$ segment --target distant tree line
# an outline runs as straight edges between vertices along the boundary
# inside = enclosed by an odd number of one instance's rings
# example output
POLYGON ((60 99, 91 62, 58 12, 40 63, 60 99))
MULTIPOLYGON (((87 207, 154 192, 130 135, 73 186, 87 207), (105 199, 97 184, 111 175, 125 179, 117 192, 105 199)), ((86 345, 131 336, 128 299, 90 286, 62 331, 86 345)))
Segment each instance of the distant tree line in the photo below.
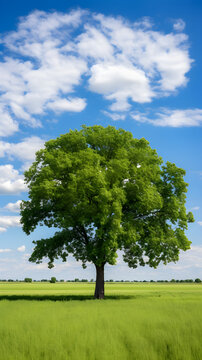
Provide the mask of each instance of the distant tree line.
MULTIPOLYGON (((200 278, 196 278, 195 280, 191 279, 183 279, 159 280, 115 280, 111 279, 105 281, 107 282, 114 283, 137 283, 135 282, 144 283, 191 283, 201 283, 202 281, 200 278)), ((81 279, 77 278, 70 280, 65 280, 63 279, 57 280, 56 277, 51 277, 51 279, 48 279, 34 280, 31 278, 26 277, 24 280, 20 280, 16 279, 17 280, 11 279, 0 279, 0 282, 24 282, 28 283, 35 282, 48 282, 52 283, 61 282, 79 282, 83 283, 90 282, 95 282, 94 278, 90 280, 86 279, 81 279)))

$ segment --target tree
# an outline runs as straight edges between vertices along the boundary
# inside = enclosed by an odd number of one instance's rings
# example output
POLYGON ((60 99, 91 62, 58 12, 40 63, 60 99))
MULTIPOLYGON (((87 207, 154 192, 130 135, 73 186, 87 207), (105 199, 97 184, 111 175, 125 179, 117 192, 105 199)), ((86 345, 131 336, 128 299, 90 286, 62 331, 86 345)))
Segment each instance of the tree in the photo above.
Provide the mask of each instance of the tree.
POLYGON ((30 283, 32 282, 32 278, 25 278, 24 281, 30 283))
POLYGON ((51 277, 50 283, 56 283, 57 279, 56 281, 56 277, 51 277))
POLYGON ((93 126, 89 127, 83 126, 81 131, 72 131, 46 143, 44 148, 36 153, 36 160, 25 174, 25 181, 29 189, 29 200, 21 203, 21 222, 25 233, 29 235, 38 225, 44 225, 56 228, 55 235, 50 238, 34 241, 35 247, 29 260, 40 264, 45 256, 49 258, 48 266, 52 269, 54 260, 60 258, 65 262, 69 253, 81 261, 85 269, 87 262, 94 263, 96 270, 96 277, 95 298, 104 298, 104 266, 108 264, 112 265, 116 264, 118 248, 124 252, 123 259, 133 268, 147 264, 155 269, 161 262, 166 263, 179 260, 179 251, 190 249, 190 243, 184 233, 187 228, 187 223, 194 221, 192 213, 186 213, 185 205, 187 186, 183 178, 185 171, 169 161, 164 166, 162 160, 145 139, 135 139, 130 132, 112 127, 93 126))

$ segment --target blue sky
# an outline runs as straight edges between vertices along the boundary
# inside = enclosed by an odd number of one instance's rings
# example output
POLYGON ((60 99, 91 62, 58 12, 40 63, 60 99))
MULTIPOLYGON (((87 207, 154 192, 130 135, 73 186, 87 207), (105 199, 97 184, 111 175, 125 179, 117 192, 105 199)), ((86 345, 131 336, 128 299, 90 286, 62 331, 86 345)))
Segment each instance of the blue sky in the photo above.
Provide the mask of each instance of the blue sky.
POLYGON ((17 1, 1 2, 0 7, 0 183, 0 279, 31 277, 35 279, 48 278, 54 275, 59 279, 95 278, 94 269, 89 265, 86 271, 70 257, 67 263, 57 262, 55 269, 48 270, 45 262, 39 265, 29 263, 28 258, 33 246, 32 241, 49 235, 52 231, 41 227, 29 236, 25 235, 19 225, 19 205, 21 200, 28 198, 22 174, 34 159, 35 151, 42 147, 45 141, 73 129, 80 129, 82 124, 90 125, 99 124, 103 126, 112 125, 132 132, 135 137, 149 140, 151 147, 157 149, 158 154, 186 170, 186 180, 189 184, 187 199, 187 210, 192 210, 196 221, 190 225, 187 235, 192 242, 192 249, 181 255, 178 264, 162 265, 156 270, 145 267, 134 270, 129 269, 123 262, 120 254, 117 265, 106 267, 106 278, 137 280, 152 279, 191 278, 202 277, 202 196, 201 192, 202 178, 201 150, 202 120, 201 88, 202 72, 202 59, 201 30, 202 5, 200 1, 101 1, 17 1))

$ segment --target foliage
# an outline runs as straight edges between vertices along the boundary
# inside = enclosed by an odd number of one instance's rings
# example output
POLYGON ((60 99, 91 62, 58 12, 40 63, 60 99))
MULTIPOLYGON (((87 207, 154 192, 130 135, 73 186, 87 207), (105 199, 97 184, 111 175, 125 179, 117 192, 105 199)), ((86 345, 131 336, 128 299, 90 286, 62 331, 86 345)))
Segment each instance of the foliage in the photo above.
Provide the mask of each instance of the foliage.
POLYGON ((32 279, 30 278, 25 278, 24 281, 30 283, 32 282, 32 279))
POLYGON ((65 262, 69 252, 86 267, 87 262, 93 263, 98 267, 106 263, 114 265, 116 261, 118 248, 124 251, 124 261, 133 268, 147 264, 151 267, 156 268, 160 262, 166 263, 178 260, 180 250, 186 250, 190 248, 190 242, 185 235, 188 222, 193 222, 193 213, 186 213, 185 205, 187 186, 183 178, 186 171, 169 162, 163 165, 161 159, 145 139, 134 139, 131 133, 126 131, 109 126, 105 128, 98 126, 88 127, 84 126, 81 131, 72 131, 53 140, 46 142, 45 148, 37 152, 35 161, 25 175, 25 181, 29 189, 29 200, 21 203, 21 223, 26 234, 30 234, 39 225, 57 228, 54 237, 34 241, 35 247, 29 261, 40 263, 44 257, 49 257, 49 268, 53 266, 54 259, 61 258, 65 262))
POLYGON ((50 283, 56 283, 57 279, 56 281, 56 277, 51 277, 50 283))

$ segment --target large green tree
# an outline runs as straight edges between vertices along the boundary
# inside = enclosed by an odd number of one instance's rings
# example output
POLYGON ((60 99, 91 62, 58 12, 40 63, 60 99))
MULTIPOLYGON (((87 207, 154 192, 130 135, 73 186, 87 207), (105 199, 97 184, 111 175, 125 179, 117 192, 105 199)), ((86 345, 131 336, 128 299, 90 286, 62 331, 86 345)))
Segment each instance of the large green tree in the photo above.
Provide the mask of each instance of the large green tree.
POLYGON ((187 186, 183 178, 185 171, 168 162, 162 166, 162 160, 145 139, 135 139, 130 132, 109 126, 105 128, 100 126, 83 127, 81 131, 72 131, 53 140, 47 141, 44 148, 36 153, 36 160, 25 174, 25 180, 29 189, 29 200, 21 203, 21 222, 25 233, 29 235, 39 224, 57 228, 54 237, 34 241, 35 247, 29 261, 40 263, 44 257, 49 258, 48 268, 53 267, 54 259, 62 258, 64 262, 71 253, 77 260, 81 260, 84 268, 87 262, 93 263, 96 268, 96 277, 95 298, 104 298, 104 264, 116 265, 117 249, 123 250, 124 261, 133 268, 147 264, 151 267, 156 268, 160 262, 166 263, 178 260, 180 250, 186 250, 190 248, 190 242, 185 235, 187 223, 193 221, 193 215, 186 212, 185 205, 187 186))

